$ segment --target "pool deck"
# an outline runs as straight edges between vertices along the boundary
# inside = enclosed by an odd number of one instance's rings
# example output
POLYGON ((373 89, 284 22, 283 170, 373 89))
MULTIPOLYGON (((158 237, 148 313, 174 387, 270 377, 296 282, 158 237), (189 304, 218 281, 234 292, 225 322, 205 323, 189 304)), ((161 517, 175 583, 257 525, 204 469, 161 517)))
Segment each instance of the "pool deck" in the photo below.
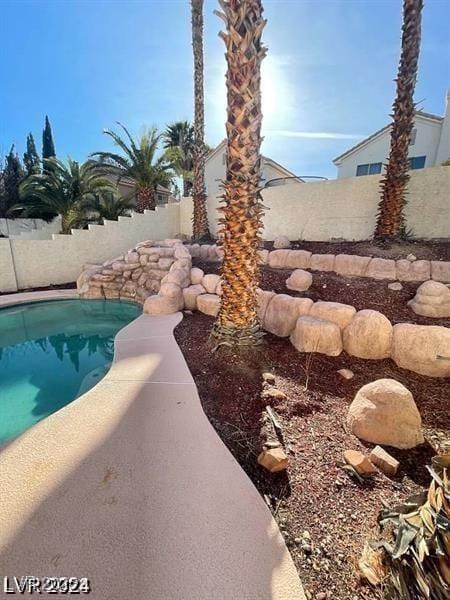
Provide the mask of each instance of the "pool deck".
MULTIPOLYGON (((107 376, 91 390, 0 449, 0 576, 69 576, 90 578, 92 600, 304 600, 305 596, 295 568, 279 530, 262 498, 215 432, 202 409, 195 384, 172 332, 183 316, 179 313, 167 317, 142 315, 116 334, 114 363, 107 376)), ((54 598, 67 598, 67 594, 53 594, 54 598)))

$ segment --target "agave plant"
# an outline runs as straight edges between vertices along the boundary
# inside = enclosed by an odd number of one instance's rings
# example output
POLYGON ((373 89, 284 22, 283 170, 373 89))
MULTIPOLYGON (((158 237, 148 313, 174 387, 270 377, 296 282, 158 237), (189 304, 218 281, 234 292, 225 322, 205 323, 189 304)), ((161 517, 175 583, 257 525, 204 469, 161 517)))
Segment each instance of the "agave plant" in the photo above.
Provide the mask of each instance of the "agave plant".
POLYGON ((394 542, 368 542, 359 565, 363 574, 373 585, 384 584, 388 598, 407 600, 448 600, 450 593, 450 455, 433 458, 433 467, 429 469, 432 479, 428 491, 412 496, 403 504, 391 508, 387 507, 379 513, 378 522, 381 528, 390 523, 393 528, 394 542))

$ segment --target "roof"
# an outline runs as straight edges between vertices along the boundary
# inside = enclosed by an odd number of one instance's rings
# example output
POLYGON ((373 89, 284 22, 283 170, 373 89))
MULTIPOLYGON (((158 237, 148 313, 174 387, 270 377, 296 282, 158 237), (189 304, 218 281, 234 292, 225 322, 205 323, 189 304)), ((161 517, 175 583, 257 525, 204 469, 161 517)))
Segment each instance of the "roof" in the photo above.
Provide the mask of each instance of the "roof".
MULTIPOLYGON (((262 158, 265 163, 280 171, 281 174, 286 177, 296 177, 296 174, 292 172, 274 160, 263 155, 262 158)), ((219 144, 206 155, 205 162, 206 162, 212 158, 226 147, 227 140, 223 139, 219 144)))
MULTIPOLYGON (((122 178, 119 184, 125 187, 134 188, 135 184, 131 179, 127 178, 122 178)), ((171 191, 167 188, 166 187, 159 184, 157 186, 157 192, 171 194, 171 191)))
MULTIPOLYGON (((390 129, 391 125, 390 123, 367 137, 337 157, 333 159, 333 163, 336 164, 344 158, 345 158, 381 135, 390 129)), ((438 123, 442 123, 443 117, 422 111, 416 111, 415 116, 426 120, 430 120, 438 123)))

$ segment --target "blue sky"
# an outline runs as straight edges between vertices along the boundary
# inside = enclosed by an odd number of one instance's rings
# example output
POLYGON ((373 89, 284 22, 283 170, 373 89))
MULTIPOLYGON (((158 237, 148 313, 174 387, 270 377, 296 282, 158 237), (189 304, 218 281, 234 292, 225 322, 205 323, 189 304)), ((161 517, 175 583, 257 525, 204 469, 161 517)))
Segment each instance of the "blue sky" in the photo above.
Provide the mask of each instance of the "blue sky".
MULTIPOLYGON (((40 149, 41 131, 45 114, 50 116, 58 155, 84 160, 90 152, 109 148, 108 140, 102 133, 103 128, 112 127, 118 119, 138 134, 144 125, 164 127, 166 123, 192 117, 193 96, 190 9, 189 0, 0 0, 1 78, 0 107, 0 152, 5 153, 14 142, 22 153, 27 133, 32 130, 40 149)), ((401 0, 265 0, 264 5, 267 22, 263 40, 270 50, 263 65, 264 153, 299 174, 336 177, 332 159, 363 137, 386 124, 395 92, 394 83, 400 46, 401 0)), ((415 97, 428 112, 443 114, 446 89, 450 86, 450 0, 425 0, 420 67, 415 97)), ((205 0, 205 79, 206 141, 213 146, 224 137, 225 105, 225 63, 223 42, 216 36, 223 23, 213 12, 218 2, 205 0)))

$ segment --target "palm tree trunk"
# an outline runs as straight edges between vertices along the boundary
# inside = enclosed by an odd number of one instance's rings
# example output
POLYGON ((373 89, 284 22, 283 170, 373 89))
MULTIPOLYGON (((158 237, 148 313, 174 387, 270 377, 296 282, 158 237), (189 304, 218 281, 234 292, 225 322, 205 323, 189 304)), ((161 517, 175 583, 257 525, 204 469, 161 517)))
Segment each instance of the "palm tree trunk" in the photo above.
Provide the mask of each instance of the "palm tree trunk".
POLYGON ((224 255, 221 273, 223 281, 221 307, 212 334, 233 344, 254 344, 260 341, 262 334, 257 314, 257 287, 259 279, 258 252, 260 237, 262 210, 259 184, 261 171, 260 134, 262 117, 261 106, 260 78, 261 63, 267 51, 261 43, 261 34, 265 25, 261 0, 219 0, 223 13, 216 13, 225 21, 227 31, 219 33, 226 45, 227 74, 227 124, 226 179, 224 183, 224 192, 221 223, 221 233, 224 255))
POLYGON ((194 59, 194 131, 193 166, 194 177, 193 186, 193 239, 199 239, 203 237, 209 237, 209 233, 206 203, 206 195, 204 174, 205 168, 204 123, 203 55, 203 0, 191 0, 192 16, 192 39, 194 59))
POLYGON ((141 213, 145 210, 155 210, 156 206, 155 201, 155 194, 154 190, 152 186, 146 186, 138 188, 136 196, 136 212, 141 213))
POLYGON ((414 123, 415 107, 413 98, 416 81, 421 35, 421 13, 423 6, 423 0, 403 0, 403 17, 401 54, 396 84, 396 96, 393 106, 393 122, 391 132, 390 151, 385 174, 380 182, 381 199, 375 233, 375 239, 394 239, 404 232, 405 225, 403 212, 406 202, 406 187, 409 180, 408 166, 408 153, 411 134, 414 123))

